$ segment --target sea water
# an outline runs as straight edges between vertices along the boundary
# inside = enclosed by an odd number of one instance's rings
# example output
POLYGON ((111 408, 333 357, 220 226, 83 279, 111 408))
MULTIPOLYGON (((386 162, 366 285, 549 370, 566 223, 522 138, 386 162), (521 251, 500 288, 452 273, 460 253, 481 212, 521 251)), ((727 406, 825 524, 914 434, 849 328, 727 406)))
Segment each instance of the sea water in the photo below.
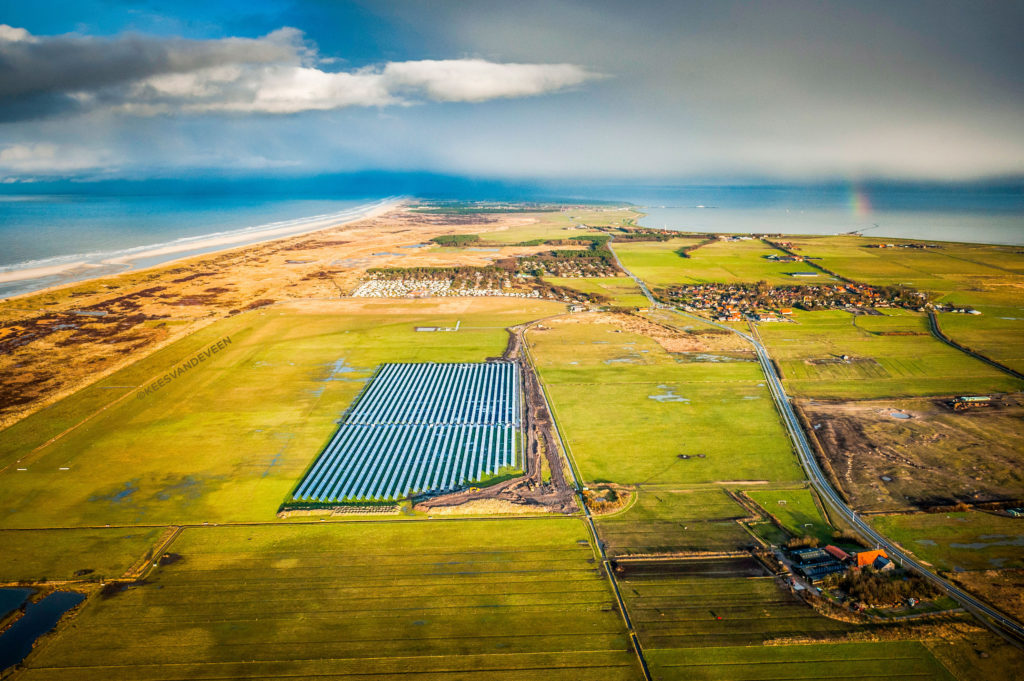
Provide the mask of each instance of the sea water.
POLYGON ((115 274, 131 267, 146 267, 165 261, 261 240, 259 231, 269 229, 282 229, 294 234, 309 231, 351 218, 379 203, 379 199, 338 200, 288 199, 230 195, 188 196, 0 195, 0 274, 84 262, 91 266, 77 277, 66 274, 12 282, 0 283, 0 297, 6 297, 97 275, 115 274), (175 253, 132 259, 133 254, 169 246, 174 247, 175 253), (236 241, 230 244, 213 247, 201 245, 203 239, 229 236, 236 241), (131 265, 111 260, 131 258, 131 265), (245 238, 252 231, 252 239, 245 238))
POLYGON ((1024 245, 1024 189, 1008 189, 861 188, 851 187, 807 188, 782 187, 659 187, 632 193, 630 199, 646 214, 639 222, 642 226, 693 232, 812 234, 834 235, 855 232, 869 238, 898 238, 961 242, 1024 245))

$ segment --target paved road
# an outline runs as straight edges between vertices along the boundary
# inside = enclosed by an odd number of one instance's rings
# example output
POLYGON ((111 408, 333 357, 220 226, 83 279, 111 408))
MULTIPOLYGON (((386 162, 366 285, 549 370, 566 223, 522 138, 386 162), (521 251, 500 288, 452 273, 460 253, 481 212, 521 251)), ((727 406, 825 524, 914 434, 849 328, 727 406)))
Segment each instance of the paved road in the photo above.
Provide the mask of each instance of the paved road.
MULTIPOLYGON (((1024 644, 1024 626, 975 598, 936 574, 914 559, 859 517, 841 498, 823 472, 799 422, 792 405, 767 351, 757 338, 727 326, 676 310, 677 314, 695 319, 736 333, 753 344, 772 395, 796 448, 800 462, 814 488, 830 507, 863 536, 879 547, 885 549, 890 558, 911 569, 930 581, 942 592, 951 597, 967 610, 984 621, 993 624, 1020 644, 1024 644)), ((620 263, 616 254, 615 259, 621 269, 639 284, 653 307, 662 307, 653 297, 645 285, 620 263)))

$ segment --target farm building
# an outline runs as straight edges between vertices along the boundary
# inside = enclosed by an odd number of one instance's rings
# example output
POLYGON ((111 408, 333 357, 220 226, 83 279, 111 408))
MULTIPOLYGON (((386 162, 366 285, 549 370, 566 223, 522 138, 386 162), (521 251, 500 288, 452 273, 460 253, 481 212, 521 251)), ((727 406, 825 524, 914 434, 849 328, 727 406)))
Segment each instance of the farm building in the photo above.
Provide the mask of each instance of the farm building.
POLYGON ((845 551, 833 545, 828 545, 823 548, 828 553, 834 558, 842 562, 845 562, 851 560, 851 556, 845 551))
POLYGON ((793 549, 789 552, 794 564, 794 571, 799 575, 812 582, 821 580, 832 574, 843 572, 847 567, 828 551, 818 548, 793 549))
POLYGON ((888 557, 884 549, 877 549, 875 550, 862 551, 855 554, 855 564, 857 568, 861 568, 871 566, 873 567, 877 559, 881 558, 888 562, 888 557))

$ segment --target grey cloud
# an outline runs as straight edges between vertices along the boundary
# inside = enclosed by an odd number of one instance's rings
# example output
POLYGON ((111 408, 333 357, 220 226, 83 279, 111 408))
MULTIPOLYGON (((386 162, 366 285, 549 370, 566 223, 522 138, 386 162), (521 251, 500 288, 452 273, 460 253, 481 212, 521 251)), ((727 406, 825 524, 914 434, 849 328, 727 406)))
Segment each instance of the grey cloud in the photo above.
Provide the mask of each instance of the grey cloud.
POLYGON ((598 76, 574 64, 497 63, 480 59, 431 60, 395 62, 344 72, 323 71, 316 50, 304 43, 301 31, 286 27, 259 39, 232 38, 207 41, 155 38, 133 35, 105 39, 77 36, 36 37, 21 29, 0 25, 0 121, 25 120, 56 114, 99 109, 138 115, 217 112, 283 114, 357 106, 372 107, 409 104, 419 101, 477 102, 500 98, 534 96, 575 86, 598 76))

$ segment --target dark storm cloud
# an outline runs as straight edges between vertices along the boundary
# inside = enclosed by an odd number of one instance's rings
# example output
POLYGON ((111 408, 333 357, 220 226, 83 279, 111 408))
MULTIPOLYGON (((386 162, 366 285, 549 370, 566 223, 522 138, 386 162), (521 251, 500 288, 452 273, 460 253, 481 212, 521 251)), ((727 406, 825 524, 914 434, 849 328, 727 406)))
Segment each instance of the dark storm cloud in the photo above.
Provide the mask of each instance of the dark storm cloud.
POLYGON ((261 39, 234 39, 203 41, 126 35, 112 39, 73 35, 53 37, 36 37, 21 29, 0 25, 0 120, 16 120, 79 110, 90 105, 85 93, 105 93, 108 98, 121 87, 158 75, 183 74, 228 64, 296 64, 303 54, 298 32, 291 30, 279 31, 261 39))
POLYGON ((97 109, 140 115, 187 112, 291 113, 359 106, 389 106, 422 99, 441 102, 479 102, 493 99, 534 96, 577 85, 597 76, 573 64, 497 63, 479 59, 423 60, 385 63, 349 71, 325 71, 315 49, 304 44, 301 31, 285 27, 258 39, 229 38, 203 41, 126 35, 107 39, 73 36, 36 37, 24 30, 0 24, 0 120, 24 120, 60 113, 97 109))
MULTIPOLYGON (((12 82, 0 85, 0 119, 10 121, 0 127, 0 173, 40 168, 71 155, 77 168, 118 158, 122 169, 224 168, 293 168, 308 172, 364 169, 423 170, 487 176, 657 178, 710 180, 856 178, 965 179, 1024 174, 1024 3, 986 0, 770 0, 661 0, 431 0, 299 0, 293 4, 257 0, 244 25, 220 21, 244 2, 190 0, 185 10, 163 2, 175 34, 202 23, 206 41, 121 35, 109 37, 9 35, 0 49, 0 70, 12 82), (297 26, 291 35, 267 36, 282 26, 297 26), (261 37, 223 38, 232 32, 261 37), (44 48, 56 56, 45 65, 44 48), (559 97, 532 97, 557 90, 559 97)), ((88 20, 93 5, 51 32, 88 20)), ((119 25, 108 15, 103 24, 108 32, 149 25, 119 25)))

